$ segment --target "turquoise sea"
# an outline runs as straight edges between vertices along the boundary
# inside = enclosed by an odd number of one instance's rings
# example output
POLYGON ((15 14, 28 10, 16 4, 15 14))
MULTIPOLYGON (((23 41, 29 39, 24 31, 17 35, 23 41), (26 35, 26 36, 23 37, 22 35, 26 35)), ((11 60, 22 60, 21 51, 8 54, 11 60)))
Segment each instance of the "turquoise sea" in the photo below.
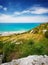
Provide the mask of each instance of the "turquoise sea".
POLYGON ((40 25, 40 23, 0 23, 0 32, 5 32, 16 31, 20 31, 24 30, 27 31, 40 25))

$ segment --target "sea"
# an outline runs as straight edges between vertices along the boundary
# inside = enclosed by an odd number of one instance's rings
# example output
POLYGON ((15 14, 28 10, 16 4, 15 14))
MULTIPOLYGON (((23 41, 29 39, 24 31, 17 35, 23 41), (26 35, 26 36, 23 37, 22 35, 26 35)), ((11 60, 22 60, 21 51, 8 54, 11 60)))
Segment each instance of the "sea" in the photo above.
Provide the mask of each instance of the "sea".
POLYGON ((27 31, 36 27, 40 25, 40 23, 0 23, 0 32, 5 32, 18 31, 27 31))

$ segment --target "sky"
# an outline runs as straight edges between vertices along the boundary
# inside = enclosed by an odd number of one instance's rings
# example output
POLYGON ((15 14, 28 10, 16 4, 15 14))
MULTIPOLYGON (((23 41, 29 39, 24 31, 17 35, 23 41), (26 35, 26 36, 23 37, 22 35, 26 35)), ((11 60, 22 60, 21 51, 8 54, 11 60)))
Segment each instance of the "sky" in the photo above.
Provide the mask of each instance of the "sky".
POLYGON ((0 23, 37 23, 35 22, 39 23, 38 22, 44 23, 42 22, 48 22, 48 0, 0 0, 0 23))

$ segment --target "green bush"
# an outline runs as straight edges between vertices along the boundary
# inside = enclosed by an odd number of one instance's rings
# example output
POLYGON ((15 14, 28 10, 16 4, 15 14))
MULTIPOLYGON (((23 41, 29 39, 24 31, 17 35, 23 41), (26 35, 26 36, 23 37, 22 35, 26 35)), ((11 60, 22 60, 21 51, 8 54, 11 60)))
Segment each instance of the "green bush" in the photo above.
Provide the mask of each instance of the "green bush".
POLYGON ((48 38, 48 31, 45 32, 45 37, 48 38))
POLYGON ((39 43, 35 44, 34 44, 32 48, 32 55, 43 55, 44 53, 44 49, 45 49, 44 45, 43 45, 39 43))
POLYGON ((32 50, 31 52, 32 46, 34 43, 32 39, 28 39, 30 40, 26 40, 26 42, 20 45, 20 49, 19 50, 21 53, 20 57, 25 57, 32 54, 32 50))
POLYGON ((3 62, 10 61, 12 59, 8 56, 12 55, 12 53, 16 52, 16 44, 14 43, 5 43, 3 48, 3 52, 4 58, 3 62))
POLYGON ((48 55, 48 39, 44 38, 43 39, 39 41, 39 42, 34 44, 32 48, 32 54, 43 55, 48 55))
POLYGON ((4 42, 0 41, 0 54, 3 54, 3 43, 4 42))

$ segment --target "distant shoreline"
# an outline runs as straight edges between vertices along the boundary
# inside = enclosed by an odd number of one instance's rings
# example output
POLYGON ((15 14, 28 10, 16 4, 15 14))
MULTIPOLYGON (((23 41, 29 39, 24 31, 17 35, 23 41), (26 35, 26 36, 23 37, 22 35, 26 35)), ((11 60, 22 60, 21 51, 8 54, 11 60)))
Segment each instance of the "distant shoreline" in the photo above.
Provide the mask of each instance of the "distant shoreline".
POLYGON ((19 31, 11 31, 7 32, 9 31, 4 32, 0 32, 0 36, 8 36, 14 34, 18 34, 26 32, 28 30, 23 30, 19 31))
POLYGON ((5 23, 7 24, 3 23, 1 24, 0 25, 0 36, 8 36, 13 34, 17 34, 24 33, 40 25, 40 23, 18 23, 14 24, 16 23, 13 24, 9 23, 11 24, 7 23, 9 24, 5 23))

